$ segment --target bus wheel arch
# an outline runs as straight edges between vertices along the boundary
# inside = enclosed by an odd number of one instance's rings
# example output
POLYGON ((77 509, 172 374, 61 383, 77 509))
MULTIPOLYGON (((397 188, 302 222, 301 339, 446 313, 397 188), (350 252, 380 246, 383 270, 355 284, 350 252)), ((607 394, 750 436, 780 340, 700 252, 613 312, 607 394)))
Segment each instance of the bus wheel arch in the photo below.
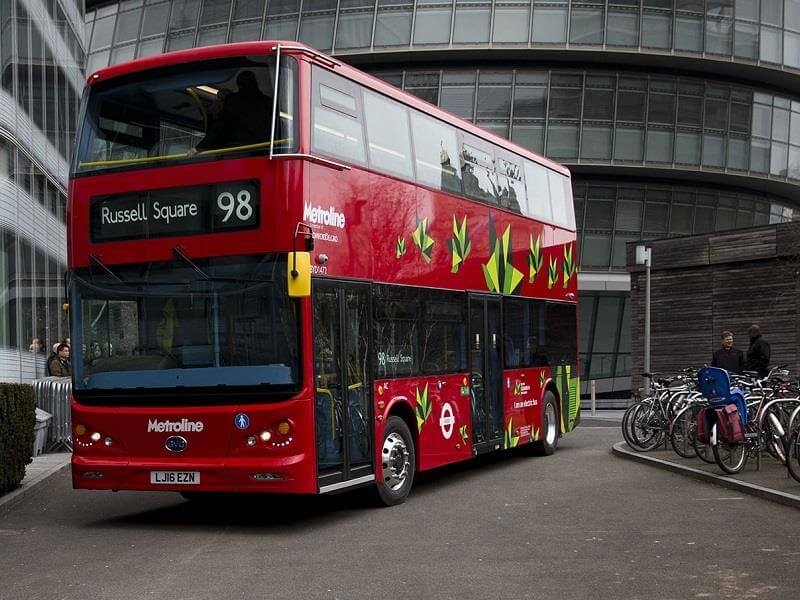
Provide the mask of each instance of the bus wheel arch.
POLYGON ((548 386, 545 390, 542 397, 542 406, 541 423, 539 439, 533 443, 532 453, 543 456, 552 455, 556 450, 561 432, 559 408, 558 393, 552 386, 548 386))
POLYGON ((402 410, 393 410, 387 417, 378 449, 378 463, 376 467, 376 483, 378 500, 385 506, 391 506, 403 503, 410 492, 417 469, 416 444, 416 439, 409 424, 408 416, 402 414, 402 410))

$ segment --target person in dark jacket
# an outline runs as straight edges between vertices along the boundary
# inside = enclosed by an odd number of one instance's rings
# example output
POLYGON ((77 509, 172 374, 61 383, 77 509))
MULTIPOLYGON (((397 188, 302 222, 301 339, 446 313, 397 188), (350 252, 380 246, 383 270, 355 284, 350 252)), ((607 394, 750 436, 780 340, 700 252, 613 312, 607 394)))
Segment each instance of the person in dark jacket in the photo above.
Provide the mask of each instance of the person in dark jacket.
POLYGON ((729 331, 723 331, 721 335, 722 346, 713 353, 711 366, 724 369, 730 373, 740 374, 745 368, 745 358, 743 352, 733 347, 733 334, 729 331))
POLYGON ((757 324, 752 324, 748 331, 750 339, 750 345, 747 351, 746 362, 745 361, 746 370, 754 371, 758 373, 759 377, 766 377, 769 372, 770 350, 770 345, 763 337, 761 333, 760 328, 757 324))
POLYGON ((47 364, 49 376, 66 377, 71 376, 70 348, 66 343, 62 343, 57 346, 55 354, 51 356, 47 364))

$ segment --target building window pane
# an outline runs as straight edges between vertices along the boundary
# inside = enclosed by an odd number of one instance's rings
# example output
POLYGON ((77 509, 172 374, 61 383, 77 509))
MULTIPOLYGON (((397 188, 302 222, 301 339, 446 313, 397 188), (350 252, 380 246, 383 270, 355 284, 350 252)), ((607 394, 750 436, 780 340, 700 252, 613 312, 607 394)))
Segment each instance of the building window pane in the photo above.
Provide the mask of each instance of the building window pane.
POLYGON ((470 6, 464 7, 459 5, 456 9, 453 38, 453 43, 485 43, 489 41, 490 13, 490 6, 470 6))
POLYGON ((670 14, 645 12, 643 16, 642 47, 661 48, 665 49, 670 47, 672 43, 672 18, 670 14))
POLYGON ((532 42, 545 44, 556 43, 566 43, 567 7, 540 6, 536 5, 534 9, 534 16, 532 42))
POLYGON ((582 131, 581 140, 581 159, 600 159, 607 160, 611 158, 611 127, 599 125, 585 125, 582 131))
POLYGON ((673 137, 674 135, 672 131, 651 129, 647 133, 646 161, 669 163, 673 162, 673 137))
POLYGON ((770 164, 770 173, 774 175, 784 176, 784 178, 787 174, 788 146, 785 144, 773 142, 771 147, 770 164))
POLYGON ((769 27, 761 27, 760 48, 760 59, 765 62, 780 63, 782 58, 782 34, 780 30, 769 27))
POLYGON ((700 160, 700 137, 699 133, 693 132, 678 132, 676 138, 676 163, 695 165, 699 164, 700 160))
POLYGON ((114 43, 117 44, 133 41, 139 37, 139 30, 141 10, 132 10, 118 15, 116 27, 116 32, 114 38, 114 43))
POLYGON ((547 142, 547 156, 560 159, 577 158, 578 152, 578 126, 566 124, 552 124, 549 128, 547 142))
POLYGON ((341 14, 338 22, 335 47, 338 49, 343 48, 364 48, 369 47, 372 30, 373 13, 371 12, 365 12, 345 13, 341 14))
POLYGON ((766 173, 769 171, 769 156, 770 144, 768 140, 752 139, 751 141, 750 160, 750 169, 755 172, 766 173))
POLYGON ((670 233, 684 234, 688 234, 692 233, 693 223, 693 206, 689 205, 673 203, 671 212, 670 233))
POLYGON ((410 6, 390 7, 383 8, 384 0, 379 3, 375 33, 374 46, 405 46, 409 44, 410 40, 412 17, 412 11, 410 6))
POLYGON ((570 43, 577 44, 602 44, 603 40, 603 10, 600 8, 573 8, 570 23, 570 43))
POLYGON ((582 267, 587 268, 609 267, 610 261, 610 257, 611 241, 610 236, 584 233, 583 238, 581 252, 581 263, 582 267))
POLYGON ((743 170, 747 170, 749 162, 748 155, 748 144, 745 139, 737 138, 730 138, 728 141, 728 155, 727 159, 728 167, 732 169, 743 170))
POLYGON ((298 40, 299 41, 319 50, 328 51, 331 49, 333 31, 334 17, 332 13, 315 14, 309 15, 304 13, 301 19, 298 40))
POLYGON ((414 44, 444 44, 449 42, 450 36, 452 7, 447 7, 418 7, 416 17, 414 36, 414 44))
POLYGON ((702 51, 703 35, 702 18, 685 15, 680 15, 676 17, 675 49, 682 50, 700 52, 702 51))
POLYGON ((736 21, 735 28, 735 56, 744 58, 755 59, 758 57, 759 44, 758 35, 758 26, 755 24, 736 21))
POLYGON ((639 16, 638 11, 608 9, 608 19, 606 43, 610 45, 627 46, 634 46, 638 45, 638 36, 639 16))
POLYGON ((170 5, 165 3, 165 4, 154 5, 145 7, 144 12, 141 35, 143 37, 165 33, 170 5))
POLYGON ((643 147, 644 131, 641 129, 617 127, 615 132, 614 155, 614 160, 621 160, 642 161, 643 147))
POLYGON ((175 0, 172 4, 172 9, 170 21, 170 30, 175 30, 187 28, 194 28, 197 24, 199 14, 200 0, 175 0))
POLYGON ((725 167, 725 138, 721 136, 707 134, 703 136, 703 165, 711 167, 725 167))
POLYGON ((495 12, 492 36, 492 41, 496 43, 528 42, 528 37, 530 18, 530 7, 528 4, 519 6, 497 6, 495 12))

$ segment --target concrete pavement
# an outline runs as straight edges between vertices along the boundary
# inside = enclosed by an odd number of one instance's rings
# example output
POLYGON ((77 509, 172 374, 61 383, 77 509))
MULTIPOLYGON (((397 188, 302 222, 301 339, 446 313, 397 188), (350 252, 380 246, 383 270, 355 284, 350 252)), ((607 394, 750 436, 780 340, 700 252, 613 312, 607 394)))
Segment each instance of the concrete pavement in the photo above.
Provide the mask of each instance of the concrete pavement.
POLYGON ((31 463, 27 465, 24 479, 16 489, 0 496, 0 512, 7 510, 25 499, 34 491, 38 484, 44 481, 49 477, 69 467, 71 453, 67 452, 44 454, 34 457, 31 463))

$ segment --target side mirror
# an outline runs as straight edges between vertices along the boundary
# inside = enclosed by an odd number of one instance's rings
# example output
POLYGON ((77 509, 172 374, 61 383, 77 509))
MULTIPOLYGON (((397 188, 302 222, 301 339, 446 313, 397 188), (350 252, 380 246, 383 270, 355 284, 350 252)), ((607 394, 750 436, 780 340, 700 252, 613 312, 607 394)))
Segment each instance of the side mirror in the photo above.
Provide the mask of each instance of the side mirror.
POLYGON ((290 297, 309 297, 311 293, 311 257, 310 252, 295 252, 288 254, 287 267, 287 273, 288 293, 290 297))
POLYGON ((314 240, 312 236, 308 235, 305 239, 304 243, 305 245, 305 249, 308 253, 314 250, 314 240))

